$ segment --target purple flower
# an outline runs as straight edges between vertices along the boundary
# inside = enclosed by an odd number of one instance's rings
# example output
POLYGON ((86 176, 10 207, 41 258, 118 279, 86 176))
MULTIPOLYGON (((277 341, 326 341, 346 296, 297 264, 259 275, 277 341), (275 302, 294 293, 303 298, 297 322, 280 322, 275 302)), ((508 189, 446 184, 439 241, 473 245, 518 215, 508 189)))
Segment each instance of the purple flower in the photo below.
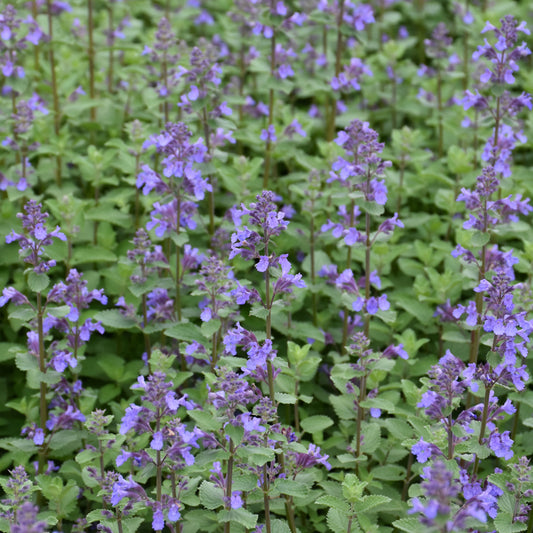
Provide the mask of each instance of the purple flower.
POLYGON ((277 139, 274 126, 270 124, 267 129, 263 129, 260 136, 260 139, 269 143, 274 143, 278 140, 277 139))
POLYGON ((139 484, 134 481, 132 475, 129 476, 128 480, 125 480, 122 475, 119 475, 119 479, 113 485, 111 498, 110 500, 112 505, 116 506, 124 498, 129 498, 135 502, 146 498, 146 493, 139 484))
POLYGON ((260 272, 264 272, 268 269, 269 265, 269 258, 266 256, 260 256, 260 261, 256 264, 255 268, 260 272))
POLYGON ((2 307, 11 300, 15 305, 21 305, 30 303, 26 296, 21 293, 12 287, 5 287, 2 292, 2 296, 0 298, 0 307, 2 307))
POLYGON ((35 445, 40 446, 44 443, 44 439, 45 437, 44 432, 42 428, 37 428, 34 434, 33 441, 35 445))
POLYGON ((137 422, 140 413, 142 408, 134 404, 130 404, 126 409, 124 417, 122 419, 120 429, 120 434, 125 435, 129 431, 134 428, 137 422))
POLYGON ((237 509, 242 508, 243 504, 243 501, 241 496, 242 492, 240 491, 233 491, 231 496, 230 507, 232 509, 237 509))
POLYGON ((150 447, 155 450, 161 450, 163 447, 163 435, 161 431, 160 431, 153 433, 153 438, 150 444, 150 447))
POLYGON ((510 431, 505 431, 502 433, 495 432, 490 435, 489 441, 489 445, 490 449, 494 452, 496 456, 508 460, 512 458, 514 454, 511 448, 514 441, 510 437, 510 431))
POLYGON ((158 509, 155 510, 153 514, 152 529, 156 531, 159 531, 163 529, 165 525, 164 516, 162 510, 158 508, 158 509))
POLYGON ((411 448, 411 452, 415 455, 419 463, 425 463, 432 455, 432 444, 425 442, 423 438, 421 437, 418 443, 417 443, 411 448))
POLYGON ((29 200, 24 207, 26 214, 18 213, 17 217, 21 219, 24 233, 19 235, 13 231, 6 237, 6 243, 18 241, 25 262, 32 265, 35 273, 43 273, 47 271, 56 264, 55 260, 42 261, 41 257, 45 252, 45 248, 53 243, 53 238, 57 238, 63 241, 67 240, 65 235, 61 232, 58 225, 51 233, 45 228, 44 224, 49 215, 41 212, 42 205, 37 203, 33 200, 29 200))

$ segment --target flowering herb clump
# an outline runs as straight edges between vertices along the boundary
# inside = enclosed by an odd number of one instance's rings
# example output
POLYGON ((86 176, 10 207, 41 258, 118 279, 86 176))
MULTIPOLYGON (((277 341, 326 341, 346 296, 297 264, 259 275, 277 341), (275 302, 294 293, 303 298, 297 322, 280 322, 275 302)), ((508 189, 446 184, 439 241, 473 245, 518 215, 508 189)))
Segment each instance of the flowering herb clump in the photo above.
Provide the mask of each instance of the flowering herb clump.
POLYGON ((533 531, 532 428, 533 238, 529 144, 532 134, 530 2, 395 0, 233 0, 71 2, 34 0, 0 6, 0 532, 115 533, 309 533, 403 532, 514 533, 533 531))

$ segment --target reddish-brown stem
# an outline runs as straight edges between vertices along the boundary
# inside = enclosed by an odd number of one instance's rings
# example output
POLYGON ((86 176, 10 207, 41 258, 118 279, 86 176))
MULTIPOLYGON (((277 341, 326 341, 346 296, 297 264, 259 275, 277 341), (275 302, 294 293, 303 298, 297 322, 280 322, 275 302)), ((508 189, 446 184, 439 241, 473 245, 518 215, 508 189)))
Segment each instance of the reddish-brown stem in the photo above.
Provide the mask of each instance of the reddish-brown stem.
MULTIPOLYGON (((214 211, 215 207, 214 190, 214 185, 213 180, 211 176, 209 176, 209 183, 211 186, 211 190, 208 197, 209 219, 209 235, 212 237, 214 234, 214 211)), ((204 131, 205 141, 208 155, 211 152, 209 127, 207 113, 207 109, 205 105, 202 111, 202 119, 204 131)))
MULTIPOLYGON (((93 0, 88 0, 87 6, 88 10, 88 22, 87 26, 88 38, 88 51, 89 73, 89 94, 92 102, 94 105, 95 93, 95 55, 93 35, 94 26, 93 21, 93 0)), ((96 120, 96 108, 93 104, 90 109, 90 117, 93 122, 96 120)))
MULTIPOLYGON (((43 319, 44 311, 42 303, 42 296, 40 292, 36 293, 37 307, 37 328, 39 347, 39 369, 42 375, 46 372, 46 363, 45 356, 43 319)), ((40 400, 39 405, 40 423, 39 427, 44 432, 46 432, 47 410, 46 393, 47 395, 47 386, 41 375, 40 384, 40 400)), ((42 475, 45 471, 46 457, 43 446, 39 448, 38 473, 42 475)))
POLYGON ((108 92, 113 94, 114 90, 114 85, 113 81, 114 75, 114 19, 113 4, 109 2, 108 7, 108 24, 109 46, 108 69, 108 92))
MULTIPOLYGON (((56 74, 55 67, 55 61, 53 43, 53 30, 52 7, 52 0, 47 0, 48 30, 50 42, 49 43, 49 58, 51 73, 51 78, 53 98, 54 114, 54 129, 56 140, 59 135, 61 117, 60 116, 59 100, 58 95, 56 74)), ((56 185, 60 187, 62 180, 62 164, 61 155, 56 155, 56 185)))

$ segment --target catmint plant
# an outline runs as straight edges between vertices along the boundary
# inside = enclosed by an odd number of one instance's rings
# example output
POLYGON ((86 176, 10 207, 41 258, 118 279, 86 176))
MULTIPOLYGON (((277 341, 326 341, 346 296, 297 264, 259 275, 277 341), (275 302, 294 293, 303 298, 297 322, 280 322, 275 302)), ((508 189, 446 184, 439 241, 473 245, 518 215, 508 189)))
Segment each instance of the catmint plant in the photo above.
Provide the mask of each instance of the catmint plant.
MULTIPOLYGON (((2 145, 16 153, 20 167, 15 170, 15 173, 18 177, 16 185, 17 190, 22 191, 26 190, 28 186, 28 179, 33 170, 28 157, 30 153, 38 148, 39 144, 31 141, 33 126, 35 119, 35 112, 38 111, 44 115, 48 115, 48 111, 44 106, 38 95, 34 94, 31 98, 27 100, 19 99, 16 104, 16 109, 11 117, 13 125, 12 130, 12 137, 7 137, 2 141, 2 145)), ((14 181, 8 180, 7 185, 15 186, 14 181)))
MULTIPOLYGON (((471 108, 476 111, 476 124, 478 114, 489 117, 494 124, 493 134, 487 142, 482 158, 506 177, 510 176, 509 160, 516 141, 525 142, 525 138, 521 130, 516 129, 516 115, 524 108, 532 109, 531 96, 524 92, 518 96, 514 96, 504 87, 515 83, 514 73, 519 70, 518 62, 532 53, 524 42, 518 45, 519 33, 531 34, 524 21, 520 24, 510 15, 501 19, 499 28, 487 22, 481 33, 492 32, 497 39, 497 43, 491 44, 485 37, 485 44, 479 46, 472 56, 475 62, 484 57, 489 63, 480 77, 481 86, 473 92, 466 90, 461 102, 465 111, 471 108)), ((462 125, 468 127, 472 121, 467 117, 462 125)))
POLYGON ((175 524, 181 517, 179 493, 186 485, 186 479, 178 479, 179 473, 183 468, 194 464, 195 458, 191 452, 199 447, 199 441, 203 436, 203 432, 182 422, 177 413, 181 406, 190 411, 196 405, 189 400, 186 394, 178 397, 164 371, 154 370, 146 379, 142 374, 132 388, 142 390, 141 405, 132 403, 127 407, 120 426, 120 435, 126 435, 134 429, 136 435, 148 434, 149 450, 124 449, 115 461, 119 467, 130 461, 140 466, 153 465, 155 472, 155 498, 148 497, 140 485, 130 476, 128 481, 121 476, 112 486, 111 504, 116 507, 125 498, 130 498, 127 505, 141 501, 150 507, 153 513, 152 528, 157 531, 163 529, 166 523, 175 532, 175 524), (163 474, 169 474, 171 479, 170 490, 163 488, 163 474))
POLYGON ((178 82, 175 78, 177 71, 173 66, 181 58, 181 53, 179 50, 177 36, 173 31, 170 23, 168 17, 162 17, 159 22, 153 47, 145 46, 142 54, 148 56, 150 60, 148 67, 149 72, 157 81, 157 89, 159 96, 164 99, 162 105, 163 111, 164 123, 169 122, 170 114, 169 116, 170 109, 168 99, 178 82), (154 65, 159 65, 159 70, 156 69, 154 65))
MULTIPOLYGON (((342 187, 347 187, 350 200, 349 204, 343 204, 338 207, 339 222, 335 222, 330 219, 322 227, 322 232, 331 231, 335 238, 343 237, 344 242, 348 247, 346 269, 336 280, 337 287, 357 295, 351 305, 353 311, 365 310, 364 332, 367 337, 369 333, 369 317, 380 309, 387 310, 389 306, 385 294, 378 298, 371 297, 370 291, 372 282, 379 288, 380 284, 378 273, 371 270, 371 248, 380 234, 390 234, 395 226, 403 227, 403 223, 398 218, 397 213, 391 218, 381 223, 376 231, 372 232, 371 215, 382 215, 387 198, 387 188, 384 181, 380 179, 391 163, 380 158, 384 145, 377 141, 378 135, 367 123, 356 120, 351 122, 348 128, 340 132, 335 142, 345 150, 347 158, 339 156, 332 166, 328 183, 338 181, 342 187), (364 291, 359 289, 359 284, 355 282, 352 270, 352 247, 361 242, 365 247, 365 256, 363 285, 364 291), (356 228, 357 217, 361 214, 361 209, 356 203, 357 198, 362 198, 361 206, 365 212, 365 228, 363 233, 356 228)), ((343 337, 341 346, 345 346, 348 338, 348 313, 344 311, 343 337)))
POLYGON ((437 150, 438 156, 441 157, 444 152, 444 125, 443 116, 445 103, 443 92, 443 78, 445 78, 447 72, 453 72, 460 61, 459 57, 450 51, 453 40, 449 34, 449 30, 444 23, 439 23, 432 32, 431 38, 424 40, 425 51, 427 56, 433 61, 430 66, 421 64, 418 70, 418 75, 422 80, 427 79, 435 80, 430 91, 420 88, 418 95, 419 101, 436 108, 436 119, 438 139, 437 150))
MULTIPOLYGON (((186 80, 189 89, 182 88, 182 93, 178 107, 187 114, 191 114, 194 110, 198 109, 199 121, 202 127, 206 149, 206 160, 212 159, 214 145, 221 145, 228 141, 235 144, 231 131, 226 132, 223 128, 218 128, 214 134, 211 130, 211 123, 218 118, 232 115, 232 109, 228 106, 226 101, 219 102, 217 96, 217 89, 221 82, 222 69, 214 59, 215 53, 210 46, 205 51, 196 45, 190 52, 190 67, 186 68, 181 65, 176 75, 176 79, 186 80)), ((209 206, 209 232, 212 236, 215 230, 214 197, 214 179, 209 176, 208 181, 210 186, 208 198, 209 206)))
MULTIPOLYGON (((248 208, 243 204, 240 209, 234 209, 233 215, 239 229, 231 236, 232 246, 230 260, 239 255, 244 259, 256 261, 255 267, 258 272, 264 273, 265 291, 259 297, 262 310, 257 312, 258 316, 264 316, 266 321, 266 339, 261 347, 253 334, 247 331, 239 325, 227 334, 223 341, 228 352, 235 354, 235 346, 240 344, 244 346, 248 354, 247 370, 257 374, 260 379, 267 382, 270 400, 275 404, 275 394, 274 385, 275 371, 273 363, 276 353, 272 346, 272 311, 281 301, 276 298, 285 293, 292 293, 293 287, 302 288, 306 286, 301 274, 290 274, 291 266, 287 254, 278 255, 272 251, 274 243, 272 239, 280 234, 288 225, 283 211, 278 211, 275 202, 275 195, 270 191, 263 191, 248 208), (282 270, 276 279, 270 278, 274 268, 282 270), (248 217, 248 225, 242 225, 241 217, 248 217)), ((294 531, 294 518, 291 505, 287 500, 286 509, 291 531, 294 531)), ((245 288, 242 292, 243 303, 249 300, 254 294, 245 288)), ((268 482, 264 474, 264 483, 268 482)))
POLYGON ((35 293, 35 304, 13 287, 4 288, 0 303, 1 307, 10 301, 18 306, 22 305, 29 308, 28 354, 18 356, 28 361, 23 366, 29 371, 28 379, 39 391, 39 425, 31 425, 23 431, 39 448, 39 473, 44 473, 45 459, 53 434, 62 429, 70 429, 75 421, 84 421, 85 417, 79 410, 76 400, 81 391, 81 382, 76 381, 72 386, 61 376, 68 367, 77 368, 81 346, 89 340, 93 331, 104 332, 101 323, 90 318, 81 321, 83 309, 88 308, 91 301, 96 300, 105 305, 108 301, 102 290, 88 290, 79 273, 73 269, 68 275, 66 284, 61 282, 53 286, 45 297, 43 293, 50 282, 47 273, 56 263, 54 259, 47 259, 47 247, 51 245, 54 239, 67 240, 58 227, 49 232, 45 225, 48 214, 41 211, 42 206, 31 199, 25 206, 26 214, 19 214, 22 221, 22 233, 11 232, 6 238, 7 243, 19 241, 21 258, 31 266, 27 271, 27 279, 30 290, 35 293), (45 349, 45 338, 53 328, 65 336, 65 341, 54 341, 45 349), (49 388, 55 393, 52 401, 48 405, 47 394, 49 388), (52 370, 56 373, 50 376, 52 370))
POLYGON ((198 165, 202 163, 207 149, 201 137, 193 143, 189 140, 193 134, 183 122, 178 123, 168 123, 165 129, 158 135, 153 135, 145 143, 145 147, 155 145, 158 152, 165 156, 162 161, 163 173, 157 173, 147 165, 143 165, 137 179, 137 186, 146 195, 154 190, 161 195, 166 203, 154 202, 154 210, 150 213, 151 219, 146 226, 148 230, 155 229, 155 234, 159 237, 169 236, 175 244, 176 258, 174 279, 175 287, 175 309, 178 321, 181 321, 181 249, 187 241, 187 236, 180 233, 182 227, 193 229, 197 226, 193 216, 198 205, 191 199, 202 200, 207 192, 212 191, 212 186, 202 175, 198 165))

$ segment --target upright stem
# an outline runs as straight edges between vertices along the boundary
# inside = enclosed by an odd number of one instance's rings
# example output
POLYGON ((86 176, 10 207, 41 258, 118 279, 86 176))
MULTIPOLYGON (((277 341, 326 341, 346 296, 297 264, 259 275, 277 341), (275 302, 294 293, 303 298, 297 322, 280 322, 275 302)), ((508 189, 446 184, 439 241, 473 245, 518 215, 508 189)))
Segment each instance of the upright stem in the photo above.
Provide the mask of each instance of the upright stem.
MULTIPOLYGON (((342 32, 341 30, 343 22, 345 4, 344 0, 340 0, 338 7, 339 10, 337 20, 337 34, 335 56, 335 76, 338 77, 340 73, 341 69, 342 54, 343 48, 342 32)), ((330 108, 326 132, 326 140, 330 142, 333 140, 335 133, 336 101, 333 97, 328 100, 330 103, 330 108)))
MULTIPOLYGON (((88 8, 88 24, 87 28, 88 34, 88 50, 89 72, 89 92, 91 101, 94 103, 95 95, 95 77, 94 73, 95 67, 95 56, 93 36, 93 0, 88 0, 87 6, 88 8)), ((90 109, 90 117, 93 122, 96 120, 96 109, 93 104, 90 109)))
MULTIPOLYGON (((488 411, 490 399, 490 395, 491 387, 486 385, 484 401, 482 418, 478 443, 482 444, 486 428, 488 416, 488 411)), ((473 473, 474 478, 477 474, 479 463, 479 456, 476 456, 473 473)))
POLYGON ((518 427, 520 416, 520 411, 521 403, 519 402, 515 402, 517 403, 516 408, 516 410, 513 416, 513 418, 514 416, 512 429, 510 437, 514 442, 516 440, 515 439, 518 427))
MULTIPOLYGON (((233 441, 230 438, 229 445, 229 449, 230 455, 227 466, 226 483, 225 491, 227 500, 231 502, 232 488, 232 480, 234 460, 234 450, 235 450, 233 441)), ((225 523, 224 529, 224 533, 230 533, 230 521, 225 523)))
POLYGON ((454 450, 453 439, 453 430, 452 432, 453 424, 453 420, 452 413, 450 413, 448 417, 447 425, 448 425, 447 429, 448 437, 448 458, 449 460, 453 459, 454 450))
MULTIPOLYGON (((44 310, 42 304, 42 296, 39 291, 37 294, 37 323, 38 331, 39 353, 39 368, 41 373, 44 374, 46 370, 45 352, 44 345, 44 337, 43 318, 44 310)), ((46 433, 47 409, 46 397, 47 391, 47 384, 40 378, 40 402, 39 406, 40 422, 40 429, 46 433)), ((45 455, 44 448, 41 447, 39 451, 39 456, 38 473, 42 475, 45 471, 45 455)))
POLYGON ((405 155, 406 154, 402 153, 400 161, 400 166, 399 171, 400 169, 399 184, 399 191, 397 203, 397 207, 396 212, 397 210, 398 215, 400 215, 402 200, 403 186, 405 171, 405 155))
POLYGON ((298 398, 299 390, 299 380, 295 380, 295 383, 294 392, 296 400, 294 404, 294 424, 297 435, 298 434, 300 433, 300 428, 299 407, 299 402, 298 398))
POLYGON ((439 159, 443 154, 443 129, 442 112, 443 108, 442 103, 442 79, 440 65, 437 68, 437 94, 438 116, 437 118, 438 122, 438 151, 439 159))
MULTIPOLYGON (((178 322, 181 322, 182 318, 181 303, 181 269, 180 246, 176 244, 176 259, 175 282, 176 297, 175 300, 175 309, 178 322)), ((178 193, 177 202, 177 231, 178 237, 180 232, 181 202, 181 197, 178 193)))
POLYGON ((408 493, 410 479, 411 475, 411 471, 414 459, 412 452, 409 453, 406 475, 405 473, 405 475, 401 498, 402 501, 406 501, 408 493))
MULTIPOLYGON (((244 92, 244 88, 246 72, 245 67, 245 49, 244 44, 241 44, 239 55, 239 96, 242 97, 244 92)), ((243 105, 239 104, 238 108, 239 118, 239 125, 242 124, 243 118, 243 105)))
MULTIPOLYGON (((271 341, 271 310, 272 306, 270 290, 270 279, 269 268, 267 267, 265 274, 265 299, 268 313, 266 319, 266 338, 271 341)), ((267 358, 267 372, 268 378, 269 396, 274 406, 276 401, 275 399, 274 381, 272 361, 267 358)), ((268 258, 268 241, 265 244, 265 254, 268 258)))
POLYGON ((114 87, 113 83, 114 73, 114 19, 113 4, 109 2, 108 7, 108 22, 109 48, 108 71, 108 92, 113 94, 114 87))
MULTIPOLYGON (((135 230, 139 229, 140 204, 140 191, 138 187, 136 187, 135 208, 135 230)), ((135 156, 135 179, 138 176, 140 167, 140 153, 136 151, 135 156)))
POLYGON ((527 529, 526 533, 532 533, 533 531, 533 507, 532 507, 529 512, 529 516, 528 520, 527 529))
MULTIPOLYGON (((341 350, 343 354, 345 353, 348 336, 348 310, 344 309, 343 334, 341 350)), ((355 222, 354 212, 355 206, 355 200, 352 199, 350 205, 350 227, 353 227, 355 222)), ((352 249, 350 245, 348 248, 346 265, 346 269, 351 269, 352 249)))
POLYGON ((465 30, 463 40, 463 71, 464 75, 463 82, 463 90, 467 90, 469 86, 469 66, 470 56, 468 42, 468 36, 469 38, 468 30, 465 30))
POLYGON ((397 94, 397 86, 396 77, 394 71, 393 72, 393 77, 391 81, 392 87, 392 103, 391 107, 392 123, 392 128, 396 130, 397 124, 397 112, 396 108, 397 94))
MULTIPOLYGON (((269 268, 267 267, 265 274, 265 300, 268 312, 266 319, 266 336, 270 341, 272 337, 271 330, 271 319, 272 303, 269 268)), ((277 406, 275 398, 274 384, 273 367, 271 359, 267 359, 267 373, 268 379, 269 395, 273 405, 277 406)), ((285 503, 286 515, 291 533, 296 533, 296 529, 293 510, 290 497, 286 494, 285 503)), ((268 495, 264 490, 265 512, 265 523, 267 531, 270 531, 270 521, 268 495)), ((278 455, 281 466, 281 473, 285 472, 284 454, 281 450, 278 455)), ((268 245, 268 240, 265 239, 265 246, 264 253, 268 258, 269 254, 268 245)), ((263 473, 266 483, 267 477, 266 463, 263 468, 263 473)))
MULTIPOLYGON (((359 458, 361 454, 361 439, 362 423, 365 414, 364 409, 360 404, 366 399, 366 376, 362 376, 360 381, 359 388, 359 393, 358 406, 356 426, 356 457, 359 458)), ((356 466, 356 474, 359 475, 359 464, 357 461, 356 466)))
MULTIPOLYGON (((39 70, 39 54, 40 46, 38 42, 37 44, 35 44, 33 49, 34 51, 34 66, 36 73, 37 74, 39 70)), ((36 0, 32 0, 32 16, 35 21, 37 21, 38 11, 37 3, 36 0)))
MULTIPOLYGON (((165 88, 168 89, 167 85, 168 83, 168 74, 167 53, 165 49, 163 56, 162 66, 163 82, 165 88)), ((169 108, 167 98, 166 100, 166 96, 163 105, 164 117, 165 125, 169 120, 169 108)))
MULTIPOLYGON (((54 130, 56 139, 59 137, 60 123, 61 118, 60 113, 58 93, 55 67, 55 63, 53 43, 53 30, 52 7, 52 0, 47 0, 48 30, 50 40, 49 47, 49 59, 50 63, 54 113, 54 130)), ((62 165, 61 156, 57 155, 56 158, 56 185, 60 187, 62 180, 62 165)))
MULTIPOLYGON (((211 190, 208 197, 209 217, 209 235, 212 237, 214 234, 214 211, 215 207, 214 190, 214 184, 212 179, 209 175, 209 182, 211 186, 211 190)), ((211 151, 210 142, 210 136, 208 120, 207 113, 207 109, 204 105, 202 112, 202 117, 206 147, 207 148, 207 152, 209 155, 211 151)))
POLYGON ((337 22, 337 42, 336 46, 335 67, 335 75, 337 78, 340 73, 343 43, 342 38, 342 32, 341 30, 343 22, 344 12, 344 0, 339 0, 339 10, 337 22))
MULTIPOLYGON (((365 247, 365 300, 368 301, 370 297, 370 266, 371 244, 371 236, 370 232, 371 226, 370 214, 366 211, 365 216, 366 244, 365 247)), ((370 316, 367 311, 365 315, 364 329, 364 333, 367 338, 369 337, 369 330, 370 316)), ((368 182, 368 188, 370 185, 369 180, 368 182)))
POLYGON ((266 533, 271 533, 270 509, 269 500, 269 488, 267 466, 267 462, 263 466, 263 495, 265 518, 265 525, 266 533))
POLYGON ((317 295, 315 291, 316 269, 315 264, 315 221, 313 211, 313 204, 311 210, 310 237, 310 253, 311 275, 311 282, 313 286, 312 297, 312 315, 313 325, 317 327, 317 311, 318 301, 317 295))
MULTIPOLYGON (((263 189, 268 189, 268 183, 271 171, 271 143, 269 135, 267 138, 265 150, 265 170, 263 180, 263 189)), ((274 79, 276 60, 276 32, 274 27, 271 39, 271 50, 270 73, 271 83, 274 79)), ((274 95, 274 91, 273 87, 270 87, 269 92, 269 107, 267 131, 269 131, 269 128, 273 123, 274 95)), ((274 10, 274 0, 271 0, 271 9, 274 10)))

